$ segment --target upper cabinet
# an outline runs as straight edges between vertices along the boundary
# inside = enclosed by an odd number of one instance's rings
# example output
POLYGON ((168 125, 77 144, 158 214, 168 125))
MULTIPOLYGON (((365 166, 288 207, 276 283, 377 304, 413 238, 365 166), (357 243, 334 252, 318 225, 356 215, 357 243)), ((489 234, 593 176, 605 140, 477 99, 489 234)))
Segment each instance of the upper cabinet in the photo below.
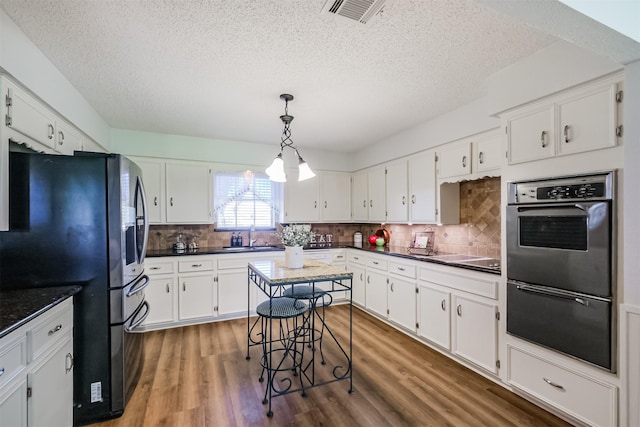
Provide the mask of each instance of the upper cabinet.
POLYGON ((616 75, 548 98, 543 100, 506 113, 501 116, 507 135, 509 164, 515 164, 560 156, 613 147, 618 144, 618 140, 622 135, 622 128, 619 124, 619 106, 623 98, 621 87, 621 75, 616 75))
POLYGON ((500 168, 502 161, 502 138, 498 129, 494 129, 444 145, 437 152, 438 161, 437 178, 452 181, 480 178, 484 176, 495 176, 500 175, 500 168))
POLYGON ((166 223, 191 223, 204 224, 213 222, 212 201, 212 169, 208 164, 197 162, 167 162, 165 171, 166 189, 166 223))
POLYGON ((386 170, 384 166, 377 166, 368 169, 367 173, 368 179, 368 217, 369 222, 386 222, 386 170))
POLYGON ((388 164, 386 168, 386 222, 408 222, 408 163, 406 159, 388 164))
POLYGON ((409 212, 409 222, 414 223, 433 223, 437 222, 436 202, 436 158, 434 149, 429 151, 410 157, 408 163, 408 174, 409 196, 408 200, 409 212))
MULTIPOLYGON (((285 222, 316 222, 320 221, 331 222, 343 222, 351 220, 351 175, 343 172, 318 172, 316 177, 304 181, 288 180, 285 184, 285 213, 284 218, 285 222)), ((289 176, 296 176, 290 172, 289 176)))
POLYGON ((356 222, 364 222, 368 221, 368 172, 365 170, 352 174, 351 179, 351 204, 352 212, 351 219, 356 222))
POLYGON ((160 224, 165 222, 165 165, 163 161, 148 159, 131 159, 142 169, 143 175, 143 180, 147 201, 147 207, 150 224, 160 224))

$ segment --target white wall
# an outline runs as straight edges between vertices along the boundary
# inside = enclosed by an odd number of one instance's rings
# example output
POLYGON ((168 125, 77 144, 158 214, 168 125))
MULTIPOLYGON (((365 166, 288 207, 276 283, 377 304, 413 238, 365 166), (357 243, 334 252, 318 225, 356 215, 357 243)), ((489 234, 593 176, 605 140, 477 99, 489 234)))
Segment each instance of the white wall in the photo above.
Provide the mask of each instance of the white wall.
POLYGON ((488 88, 489 92, 487 110, 492 115, 532 101, 559 91, 620 70, 624 67, 603 56, 599 56, 564 41, 560 41, 495 73, 487 79, 488 88))
POLYGON ((624 303, 640 306, 640 166, 640 60, 625 67, 624 108, 623 115, 625 153, 624 164, 624 183, 622 199, 623 203, 624 231, 624 240, 623 244, 624 250, 624 303))
MULTIPOLYGON (((202 161, 248 165, 256 165, 267 168, 279 151, 279 146, 235 141, 220 140, 119 129, 111 129, 111 147, 113 151, 127 155, 202 161)), ((300 154, 313 170, 351 171, 352 155, 348 154, 323 151, 304 148, 300 150, 300 154)), ((297 162, 293 150, 286 149, 284 157, 286 167, 297 167, 297 162)))
POLYGON ((468 136, 498 127, 500 123, 498 119, 489 116, 487 106, 487 98, 484 97, 443 115, 385 139, 355 153, 353 161, 353 170, 358 170, 394 159, 408 155, 468 136))
POLYGON ((4 12, 0 9, 0 68, 11 75, 59 113, 104 147, 109 149, 109 126, 71 84, 30 40, 26 36, 4 12))

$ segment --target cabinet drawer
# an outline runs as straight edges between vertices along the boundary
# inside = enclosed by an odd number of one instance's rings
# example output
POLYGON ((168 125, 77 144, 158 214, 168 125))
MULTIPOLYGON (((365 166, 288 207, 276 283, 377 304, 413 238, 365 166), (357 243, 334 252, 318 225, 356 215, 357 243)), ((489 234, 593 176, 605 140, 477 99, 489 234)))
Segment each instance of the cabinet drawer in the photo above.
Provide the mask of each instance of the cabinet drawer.
POLYGON ((332 262, 334 263, 338 263, 345 262, 346 260, 346 255, 345 250, 332 250, 331 252, 332 258, 332 262))
POLYGON ((8 344, 0 348, 0 387, 11 379, 23 369, 26 365, 25 348, 25 339, 23 334, 19 339, 8 344))
POLYGON ((235 269, 242 268, 246 269, 249 261, 249 257, 245 256, 241 257, 236 257, 227 255, 223 255, 218 260, 218 269, 235 269))
POLYGON ((362 255, 359 253, 354 253, 350 250, 347 255, 347 259, 349 263, 364 265, 366 264, 366 258, 362 255))
POLYGON ((155 263, 151 264, 147 267, 147 274, 152 275, 165 274, 169 274, 173 273, 174 269, 174 264, 171 262, 163 262, 159 263, 155 263))
POLYGON ((388 264, 388 269, 389 273, 392 273, 411 278, 416 278, 416 266, 402 263, 390 262, 388 264))
POLYGON ((44 314, 45 319, 31 330, 27 332, 27 346, 28 350, 27 355, 28 362, 34 361, 43 353, 57 342, 72 333, 73 324, 72 311, 70 307, 64 310, 56 310, 56 313, 52 313, 48 316, 44 314))
POLYGON ((388 261, 377 258, 369 258, 366 263, 367 267, 369 267, 386 271, 387 269, 387 262, 388 261))
POLYGON ((214 270, 214 265, 215 259, 199 259, 197 260, 190 260, 180 261, 178 264, 178 268, 179 272, 188 272, 201 271, 214 270))
POLYGON ((515 347, 508 346, 509 369, 508 380, 511 385, 547 403, 560 409, 587 424, 597 426, 617 426, 617 398, 616 387, 586 376, 580 373, 550 362, 515 347))

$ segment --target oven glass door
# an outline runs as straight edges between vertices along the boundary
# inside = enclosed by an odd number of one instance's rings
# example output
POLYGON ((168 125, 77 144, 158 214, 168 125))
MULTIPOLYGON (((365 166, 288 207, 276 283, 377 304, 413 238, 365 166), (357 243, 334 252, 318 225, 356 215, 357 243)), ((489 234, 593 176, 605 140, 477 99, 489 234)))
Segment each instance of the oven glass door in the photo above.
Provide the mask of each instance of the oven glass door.
POLYGON ((610 201, 580 203, 537 205, 508 205, 507 210, 507 270, 509 279, 604 297, 611 297, 611 214, 610 201))

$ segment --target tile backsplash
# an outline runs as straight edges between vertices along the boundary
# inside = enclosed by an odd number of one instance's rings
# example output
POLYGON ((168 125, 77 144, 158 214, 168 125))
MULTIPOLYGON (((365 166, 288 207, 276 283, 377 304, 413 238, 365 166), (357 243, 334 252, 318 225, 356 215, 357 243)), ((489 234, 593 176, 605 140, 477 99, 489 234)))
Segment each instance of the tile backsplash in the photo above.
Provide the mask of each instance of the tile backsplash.
MULTIPOLYGON (((385 224, 384 227, 390 232, 390 245, 408 247, 412 244, 414 233, 430 230, 435 232, 434 250, 443 253, 455 253, 500 258, 501 226, 500 212, 501 194, 500 178, 488 178, 480 180, 469 181, 460 183, 460 224, 443 226, 431 225, 415 225, 385 224)), ((183 235, 183 241, 188 245, 194 237, 201 247, 214 247, 229 246, 232 232, 224 231, 215 231, 215 225, 152 225, 150 229, 149 248, 153 250, 171 248, 179 233, 183 235)), ((353 234, 357 231, 362 232, 365 244, 368 236, 383 226, 379 224, 344 223, 334 224, 312 224, 312 230, 320 234, 332 234, 334 245, 353 243, 353 234)), ((270 231, 255 231, 256 245, 277 245, 281 241, 270 231)), ((248 231, 241 232, 244 245, 248 245, 248 231)))

